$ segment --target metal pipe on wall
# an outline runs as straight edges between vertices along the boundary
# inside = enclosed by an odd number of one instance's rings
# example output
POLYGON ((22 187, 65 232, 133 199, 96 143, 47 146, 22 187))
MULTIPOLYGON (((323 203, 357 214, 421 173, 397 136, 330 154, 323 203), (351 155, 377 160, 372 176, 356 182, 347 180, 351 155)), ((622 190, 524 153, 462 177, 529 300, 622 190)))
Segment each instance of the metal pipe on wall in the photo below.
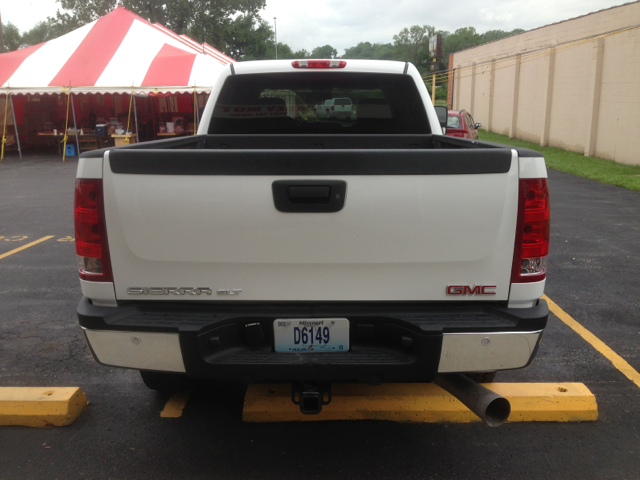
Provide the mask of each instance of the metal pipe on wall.
MULTIPOLYGON (((451 79, 450 83, 451 87, 451 99, 450 110, 453 110, 454 104, 455 93, 456 83, 455 78, 456 70, 457 69, 453 68, 452 73, 450 77, 451 79)), ((450 64, 454 63, 451 60, 450 64)))

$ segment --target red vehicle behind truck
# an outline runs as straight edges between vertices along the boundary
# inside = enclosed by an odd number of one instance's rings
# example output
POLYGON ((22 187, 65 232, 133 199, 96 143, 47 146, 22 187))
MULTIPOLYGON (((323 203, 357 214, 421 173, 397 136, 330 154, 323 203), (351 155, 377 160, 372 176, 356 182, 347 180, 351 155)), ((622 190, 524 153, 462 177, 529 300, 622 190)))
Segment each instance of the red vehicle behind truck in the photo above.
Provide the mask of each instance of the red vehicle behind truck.
POLYGON ((463 110, 456 111, 450 110, 448 113, 446 135, 448 136, 472 139, 478 139, 478 130, 482 125, 479 123, 475 123, 471 115, 467 111, 463 110))

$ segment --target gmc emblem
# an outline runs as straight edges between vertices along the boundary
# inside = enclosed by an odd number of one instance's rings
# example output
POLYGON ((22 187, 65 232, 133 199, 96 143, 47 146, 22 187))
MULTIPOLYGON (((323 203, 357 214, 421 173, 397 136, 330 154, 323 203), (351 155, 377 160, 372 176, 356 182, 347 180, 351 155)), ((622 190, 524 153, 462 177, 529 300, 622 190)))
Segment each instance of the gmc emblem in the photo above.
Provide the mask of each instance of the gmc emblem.
POLYGON ((496 295, 496 291, 492 291, 489 289, 495 289, 497 285, 475 285, 471 287, 467 285, 447 285, 447 295, 496 295))

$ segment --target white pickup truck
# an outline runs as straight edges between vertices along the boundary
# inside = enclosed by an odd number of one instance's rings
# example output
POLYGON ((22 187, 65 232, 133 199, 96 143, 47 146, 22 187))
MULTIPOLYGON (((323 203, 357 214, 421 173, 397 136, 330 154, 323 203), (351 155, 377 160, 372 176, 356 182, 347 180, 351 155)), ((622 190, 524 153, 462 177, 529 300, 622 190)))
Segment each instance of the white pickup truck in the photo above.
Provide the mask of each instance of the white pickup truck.
POLYGON ((331 119, 336 118, 343 118, 349 120, 352 116, 352 106, 353 104, 351 99, 347 97, 343 98, 333 98, 325 100, 321 103, 315 106, 315 113, 320 118, 327 118, 331 119))
POLYGON ((547 322, 548 308, 543 299, 549 241, 549 202, 545 162, 538 152, 485 142, 443 136, 439 118, 417 69, 409 63, 355 60, 245 62, 228 65, 214 84, 197 135, 84 153, 79 160, 75 194, 75 230, 82 298, 76 311, 94 360, 106 365, 139 369, 147 386, 164 392, 184 385, 191 379, 231 380, 243 382, 293 382, 293 399, 307 413, 317 413, 330 398, 330 382, 435 382, 445 374, 464 373, 477 380, 491 380, 495 371, 524 368, 532 362, 547 322), (321 121, 303 113, 326 97, 353 98, 357 118, 351 123, 321 121))

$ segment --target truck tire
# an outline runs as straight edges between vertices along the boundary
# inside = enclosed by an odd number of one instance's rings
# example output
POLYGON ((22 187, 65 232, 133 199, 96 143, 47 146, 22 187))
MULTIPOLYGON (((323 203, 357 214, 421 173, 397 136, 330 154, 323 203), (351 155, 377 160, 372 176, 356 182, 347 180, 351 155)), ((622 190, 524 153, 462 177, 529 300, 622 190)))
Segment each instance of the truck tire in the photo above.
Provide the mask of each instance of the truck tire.
POLYGON ((477 383, 492 383, 495 379, 497 372, 493 371, 491 372, 482 372, 466 373, 465 375, 469 378, 477 383))
POLYGON ((166 372, 141 370, 140 373, 143 381, 148 388, 163 393, 172 393, 188 389, 190 385, 189 378, 185 374, 166 372))

